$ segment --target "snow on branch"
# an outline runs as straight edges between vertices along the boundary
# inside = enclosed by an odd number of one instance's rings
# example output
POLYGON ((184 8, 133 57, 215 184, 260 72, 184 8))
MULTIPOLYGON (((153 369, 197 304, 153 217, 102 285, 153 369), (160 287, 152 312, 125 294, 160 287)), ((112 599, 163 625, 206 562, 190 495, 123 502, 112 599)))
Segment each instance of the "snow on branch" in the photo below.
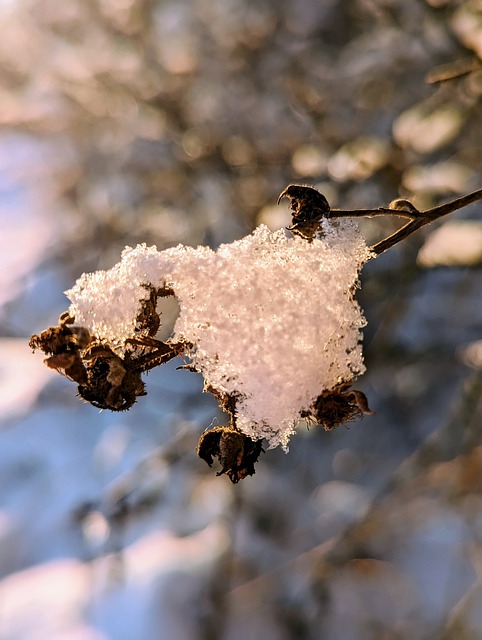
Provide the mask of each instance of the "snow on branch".
POLYGON ((354 211, 332 210, 322 194, 305 185, 290 185, 280 196, 290 198, 293 223, 289 230, 272 231, 262 225, 245 238, 217 248, 178 246, 161 252, 144 244, 123 250, 121 261, 111 269, 83 275, 67 293, 72 305, 55 326, 30 339, 31 348, 40 348, 47 355, 46 364, 78 383, 79 395, 97 407, 117 411, 129 409, 138 397, 146 394, 140 374, 179 355, 185 359, 184 367, 202 373, 206 390, 212 393, 229 416, 229 424, 203 433, 197 453, 211 465, 216 456, 233 483, 252 473, 265 440, 269 447, 286 447, 300 419, 332 428, 370 411, 366 397, 350 385, 364 370, 361 340, 365 318, 354 296, 363 264, 428 222, 482 197, 482 190, 425 212, 418 212, 409 201, 395 201, 387 208, 354 211), (410 219, 403 229, 369 249, 353 221, 341 218, 391 214, 410 219), (155 338, 161 321, 156 307, 159 297, 175 295, 181 309, 171 338, 164 343, 155 338))
POLYGON ((284 230, 272 232, 265 226, 258 227, 251 235, 213 251, 207 247, 190 248, 181 246, 161 252, 145 245, 123 251, 121 262, 109 271, 83 275, 67 294, 72 302, 69 312, 77 324, 84 326, 101 341, 122 354, 127 340, 134 338, 140 302, 148 297, 150 287, 169 287, 177 297, 181 312, 174 328, 173 341, 192 345, 187 351, 194 369, 202 373, 206 387, 219 395, 236 398, 236 427, 253 440, 265 438, 270 446, 286 446, 302 411, 306 411, 319 394, 363 372, 360 328, 366 323, 352 293, 357 284, 360 268, 371 254, 353 224, 346 221, 335 228, 326 221, 324 236, 309 243, 298 237, 288 237, 284 230))

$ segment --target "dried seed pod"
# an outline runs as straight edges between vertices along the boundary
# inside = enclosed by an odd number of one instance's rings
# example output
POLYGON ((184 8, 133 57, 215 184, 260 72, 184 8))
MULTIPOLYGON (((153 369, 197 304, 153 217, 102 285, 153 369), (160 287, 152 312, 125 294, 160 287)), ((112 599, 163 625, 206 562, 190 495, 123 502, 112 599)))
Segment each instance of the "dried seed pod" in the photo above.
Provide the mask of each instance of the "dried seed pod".
POLYGON ((29 341, 29 345, 33 350, 40 349, 47 355, 57 355, 71 351, 77 351, 86 348, 92 339, 87 328, 78 326, 79 327, 69 326, 73 324, 74 320, 66 311, 59 316, 58 326, 47 328, 39 334, 32 335, 29 341))
POLYGON ((308 411, 301 412, 301 417, 315 422, 322 425, 325 430, 330 430, 365 414, 374 414, 375 412, 370 410, 367 399, 364 393, 358 390, 354 390, 350 388, 350 383, 345 382, 338 385, 332 389, 323 391, 314 401, 308 411))
POLYGON ((278 205, 282 198, 286 197, 290 199, 290 204, 293 224, 286 229, 309 240, 311 240, 320 227, 320 222, 323 217, 329 217, 330 213, 330 206, 324 195, 315 189, 305 185, 289 185, 280 195, 278 199, 278 205))
POLYGON ((204 432, 201 436, 197 450, 198 455, 212 467, 214 457, 218 459, 223 469, 216 475, 226 474, 232 482, 236 483, 247 476, 255 473, 254 466, 263 450, 261 440, 254 441, 231 426, 219 426, 204 432))
POLYGON ((95 345, 83 355, 87 379, 85 383, 78 386, 79 395, 94 406, 101 409, 108 409, 114 411, 123 411, 129 409, 135 402, 138 396, 146 395, 140 372, 131 368, 129 360, 123 360, 106 345, 95 345))
POLYGON ((91 343, 91 337, 87 328, 78 326, 71 326, 75 320, 66 311, 59 316, 58 326, 48 328, 39 334, 31 336, 29 345, 33 350, 40 349, 49 357, 44 360, 45 364, 50 368, 54 369, 68 378, 80 384, 84 384, 87 380, 87 376, 80 353, 91 343))

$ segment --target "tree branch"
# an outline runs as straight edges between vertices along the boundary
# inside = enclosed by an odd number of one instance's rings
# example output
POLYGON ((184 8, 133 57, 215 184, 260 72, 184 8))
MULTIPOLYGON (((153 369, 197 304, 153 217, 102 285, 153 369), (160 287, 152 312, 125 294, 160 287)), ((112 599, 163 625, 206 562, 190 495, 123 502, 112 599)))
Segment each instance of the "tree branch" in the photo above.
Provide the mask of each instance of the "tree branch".
POLYGON ((408 219, 408 223, 388 237, 371 247, 372 251, 377 255, 382 253, 410 235, 417 230, 439 218, 482 199, 482 188, 451 201, 424 211, 418 211, 410 201, 402 199, 396 199, 387 207, 381 207, 374 209, 357 209, 351 210, 331 209, 323 195, 311 187, 303 185, 291 185, 283 191, 278 200, 284 197, 290 198, 293 221, 293 225, 287 228, 310 240, 319 227, 319 222, 322 217, 331 218, 347 218, 373 217, 385 215, 393 215, 408 219))
POLYGON ((432 222, 437 219, 482 199, 482 188, 471 193, 460 197, 447 203, 437 206, 422 212, 417 212, 407 224, 387 238, 373 246, 372 250, 378 255, 390 248, 423 226, 432 222))

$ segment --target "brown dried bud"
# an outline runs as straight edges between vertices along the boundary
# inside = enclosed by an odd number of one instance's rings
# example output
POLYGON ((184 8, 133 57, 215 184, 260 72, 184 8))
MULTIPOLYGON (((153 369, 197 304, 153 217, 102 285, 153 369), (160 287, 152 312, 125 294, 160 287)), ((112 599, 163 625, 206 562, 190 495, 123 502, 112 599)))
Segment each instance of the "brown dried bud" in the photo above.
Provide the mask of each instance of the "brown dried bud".
POLYGON ((146 395, 140 372, 129 368, 129 363, 123 360, 106 345, 95 345, 83 356, 87 380, 78 387, 79 395, 94 406, 101 409, 108 409, 114 411, 123 411, 129 409, 135 402, 138 396, 146 395))
POLYGON ((59 316, 58 326, 50 327, 38 334, 32 335, 29 341, 29 345, 33 350, 40 349, 47 355, 57 355, 71 351, 75 351, 86 348, 90 342, 91 338, 90 334, 87 328, 69 326, 75 321, 66 311, 59 316))
POLYGON ((365 414, 375 414, 368 406, 368 401, 364 393, 358 390, 350 389, 350 383, 341 383, 332 389, 324 391, 316 398, 308 411, 301 412, 301 417, 310 420, 314 420, 317 424, 321 424, 325 430, 330 430, 342 424, 350 421, 365 414))
POLYGON ((398 198, 392 201, 391 201, 388 207, 390 209, 401 211, 406 211, 417 215, 421 213, 408 199, 398 198))
POLYGON ((214 457, 217 457, 222 467, 221 471, 217 475, 226 474, 234 484, 249 475, 254 475, 255 471, 254 465, 257 461, 262 451, 262 440, 254 441, 231 426, 220 426, 204 432, 201 436, 197 450, 198 455, 212 467, 214 457))
POLYGON ((314 188, 304 185, 289 185, 280 195, 278 199, 278 205, 282 198, 286 197, 290 199, 290 204, 293 224, 286 229, 309 240, 311 240, 320 227, 320 222, 323 217, 329 217, 330 213, 330 207, 328 202, 324 196, 314 188))

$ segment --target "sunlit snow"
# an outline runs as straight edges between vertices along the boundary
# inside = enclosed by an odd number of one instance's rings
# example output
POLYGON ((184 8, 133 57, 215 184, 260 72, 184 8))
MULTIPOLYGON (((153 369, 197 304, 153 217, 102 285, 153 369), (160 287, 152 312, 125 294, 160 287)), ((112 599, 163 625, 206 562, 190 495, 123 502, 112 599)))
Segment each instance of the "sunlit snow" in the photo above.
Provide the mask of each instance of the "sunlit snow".
POLYGON ((270 446, 286 446, 301 412, 325 389, 330 389, 341 381, 349 381, 364 370, 359 331, 366 321, 353 296, 361 267, 371 254, 353 222, 345 221, 334 226, 325 221, 324 234, 310 243, 300 237, 291 237, 283 230, 272 232, 262 224, 251 235, 230 244, 221 245, 215 252, 207 247, 190 248, 181 245, 161 252, 145 245, 124 249, 121 261, 110 270, 83 275, 67 294, 72 301, 71 312, 77 323, 87 326, 98 337, 121 349, 125 340, 133 335, 140 301, 150 296, 146 284, 172 287, 179 301, 180 315, 174 328, 174 338, 184 340, 194 345, 191 355, 194 366, 203 374, 206 386, 237 398, 237 426, 252 439, 266 438, 270 446))

